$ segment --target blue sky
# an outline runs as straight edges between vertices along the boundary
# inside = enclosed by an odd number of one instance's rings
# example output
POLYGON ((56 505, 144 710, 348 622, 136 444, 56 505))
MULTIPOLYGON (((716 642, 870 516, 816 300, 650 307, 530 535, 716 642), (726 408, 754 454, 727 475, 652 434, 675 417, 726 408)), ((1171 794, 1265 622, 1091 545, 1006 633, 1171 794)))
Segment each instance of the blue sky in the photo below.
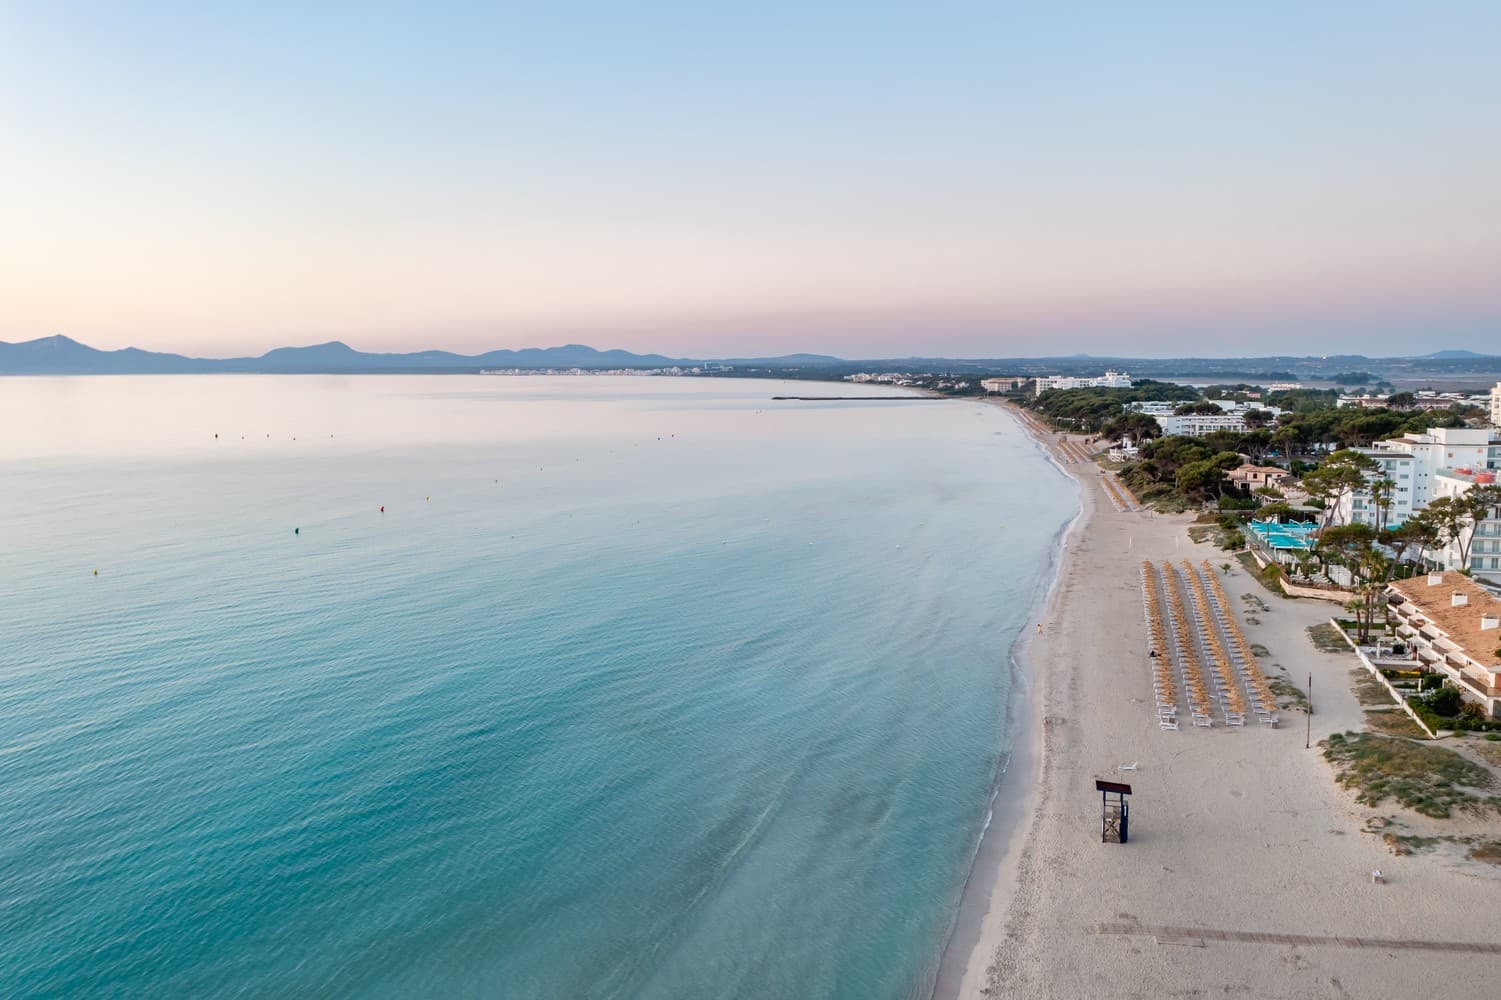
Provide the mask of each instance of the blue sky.
POLYGON ((253 5, 0 3, 0 325, 0 340, 64 333, 93 344, 225 354, 339 337, 365 349, 483 348, 577 341, 678 354, 725 355, 805 350, 858 355, 1089 353, 1401 352, 1501 345, 1501 60, 1501 4, 1123 4, 533 5, 253 5))

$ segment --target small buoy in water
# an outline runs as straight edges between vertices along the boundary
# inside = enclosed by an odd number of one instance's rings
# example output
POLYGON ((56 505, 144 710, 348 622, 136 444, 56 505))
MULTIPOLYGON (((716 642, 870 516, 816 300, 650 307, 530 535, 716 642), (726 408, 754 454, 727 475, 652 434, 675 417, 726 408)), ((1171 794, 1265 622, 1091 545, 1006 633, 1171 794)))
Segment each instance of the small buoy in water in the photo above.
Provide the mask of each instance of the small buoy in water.
POLYGON ((95 576, 99 576, 99 572, 97 568, 93 570, 93 575, 95 576))
POLYGON ((218 433, 214 433, 214 438, 217 440, 219 437, 218 433))
POLYGON ((300 527, 296 528, 294 528, 294 535, 300 535, 300 527))
POLYGON ((383 505, 379 507, 379 511, 384 514, 385 509, 383 505))
POLYGON ((430 502, 430 496, 426 496, 425 499, 426 501, 430 502))

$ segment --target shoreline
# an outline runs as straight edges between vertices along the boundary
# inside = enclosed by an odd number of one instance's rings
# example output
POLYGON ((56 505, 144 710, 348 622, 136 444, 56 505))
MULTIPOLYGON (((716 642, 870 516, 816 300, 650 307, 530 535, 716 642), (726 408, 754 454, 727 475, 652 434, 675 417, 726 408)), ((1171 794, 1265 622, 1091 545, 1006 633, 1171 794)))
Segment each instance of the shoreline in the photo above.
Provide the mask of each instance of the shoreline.
POLYGON ((991 403, 1001 409, 1054 467, 1075 485, 1077 509, 1055 537, 1058 546, 1029 608, 1029 618, 1007 653, 1012 683, 1004 722, 1009 748, 993 787, 986 818, 961 894, 954 922, 946 941, 931 994, 932 1000, 943 1000, 982 995, 991 957, 1003 937, 1007 902, 1017 883, 1025 831, 1037 808, 1043 761, 1043 711, 1032 654, 1037 637, 1033 623, 1056 621, 1065 573, 1079 543, 1096 513, 1095 501, 1082 476, 1067 467, 1051 444, 1008 403, 991 403))
MULTIPOLYGON (((1194 517, 1117 509, 1107 498, 1099 466, 1073 453, 1061 461, 1080 484, 1090 515, 1069 538, 1049 605, 1046 636, 1019 648, 1030 678, 1026 715, 1033 721, 1034 777, 1020 797, 1026 817, 971 874, 973 894, 985 900, 980 931, 953 935, 955 953, 974 941, 955 994, 962 997, 1202 996, 1402 998, 1429 995, 1437 981, 1449 992, 1490 996, 1496 983, 1491 943, 1501 931, 1495 896, 1501 869, 1459 853, 1410 852, 1384 837, 1449 832, 1389 801, 1364 806, 1339 784, 1318 743, 1336 733, 1366 730, 1370 718, 1351 684, 1352 655, 1318 649, 1306 631, 1331 616, 1328 603, 1277 597, 1211 542, 1195 542, 1185 530, 1194 517), (1142 562, 1208 565, 1267 677, 1300 694, 1282 698, 1280 727, 1224 725, 1165 730, 1158 725, 1142 598, 1142 562), (1127 782, 1134 787, 1129 845, 1102 843, 1098 779, 1127 782), (1309 716, 1298 701, 1310 680, 1315 711, 1309 716)), ((1027 422, 1044 442, 1057 437, 1027 422)))

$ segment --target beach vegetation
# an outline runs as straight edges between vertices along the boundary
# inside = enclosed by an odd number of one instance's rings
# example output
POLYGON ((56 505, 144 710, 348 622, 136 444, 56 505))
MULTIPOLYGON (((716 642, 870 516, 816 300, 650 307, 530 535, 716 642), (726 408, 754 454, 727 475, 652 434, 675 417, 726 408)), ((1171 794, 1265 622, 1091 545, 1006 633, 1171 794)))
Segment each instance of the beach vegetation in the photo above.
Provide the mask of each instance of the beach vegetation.
POLYGON ((1355 792, 1357 801, 1374 807, 1390 799, 1404 807, 1433 818, 1448 818, 1455 809, 1477 810, 1495 804, 1496 800, 1479 792, 1492 788, 1496 781, 1489 770, 1448 749, 1377 733, 1335 733, 1320 743, 1325 757, 1335 767, 1337 783, 1355 792))
MULTIPOLYGON (((1375 732, 1391 736, 1412 739, 1425 739, 1426 735, 1418 724, 1404 712, 1394 709, 1365 711, 1366 727, 1375 732)), ((1386 703, 1391 704, 1388 697, 1386 703)))
POLYGON ((1306 693, 1285 677, 1269 677, 1267 681, 1269 689, 1278 700, 1279 708, 1286 710, 1308 711, 1309 703, 1306 693))
POLYGON ((1337 627, 1328 623, 1321 623, 1307 627, 1306 631, 1311 641, 1320 652, 1333 653, 1340 653, 1349 651, 1349 646, 1337 627))
POLYGON ((1264 567, 1257 563, 1253 554, 1248 549, 1236 553, 1236 558, 1253 577, 1268 591, 1284 599, 1296 599, 1281 589, 1280 583, 1283 575, 1282 569, 1275 563, 1269 563, 1264 567))
POLYGON ((1494 865, 1501 865, 1501 842, 1493 841, 1487 841, 1476 845, 1470 849, 1467 855, 1470 859, 1480 861, 1494 865))

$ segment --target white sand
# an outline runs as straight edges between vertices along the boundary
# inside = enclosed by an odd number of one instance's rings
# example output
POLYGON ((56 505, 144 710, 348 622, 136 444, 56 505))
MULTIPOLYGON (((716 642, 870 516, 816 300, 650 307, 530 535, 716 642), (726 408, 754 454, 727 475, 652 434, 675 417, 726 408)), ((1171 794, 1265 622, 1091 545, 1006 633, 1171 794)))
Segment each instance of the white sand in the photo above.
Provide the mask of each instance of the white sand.
POLYGON ((1189 517, 1116 512, 1101 490, 1097 468, 1074 464, 1085 492, 1084 520, 1072 536, 1041 637, 1027 637, 1022 682, 1042 745, 1030 773, 1012 768, 997 809, 1024 809, 1020 832, 981 862, 953 946, 974 944, 968 962, 939 982, 943 996, 1146 997, 1210 994, 1261 997, 1421 997, 1438 994, 1501 995, 1501 954, 1366 945, 1234 940, 1244 934, 1489 943, 1501 941, 1501 879, 1488 866, 1432 855, 1396 856, 1362 826, 1370 815, 1402 815, 1393 804, 1362 808, 1337 786, 1316 742, 1331 732, 1362 728, 1363 713, 1350 689, 1351 656, 1317 652, 1303 630, 1337 610, 1330 603, 1281 600, 1266 593, 1237 563, 1223 583, 1244 623, 1242 593, 1253 593, 1270 605, 1260 625, 1245 624, 1247 637, 1271 651, 1262 666, 1285 665, 1302 688, 1313 674, 1312 750, 1304 749, 1304 714, 1284 711, 1282 728, 1157 729, 1138 580, 1141 559, 1227 561, 1212 545, 1191 545, 1183 528, 1189 517), (1129 845, 1101 844, 1098 777, 1133 784, 1129 845), (1369 872, 1380 867, 1388 883, 1373 885, 1369 872), (1136 772, 1116 768, 1139 761, 1136 772))

